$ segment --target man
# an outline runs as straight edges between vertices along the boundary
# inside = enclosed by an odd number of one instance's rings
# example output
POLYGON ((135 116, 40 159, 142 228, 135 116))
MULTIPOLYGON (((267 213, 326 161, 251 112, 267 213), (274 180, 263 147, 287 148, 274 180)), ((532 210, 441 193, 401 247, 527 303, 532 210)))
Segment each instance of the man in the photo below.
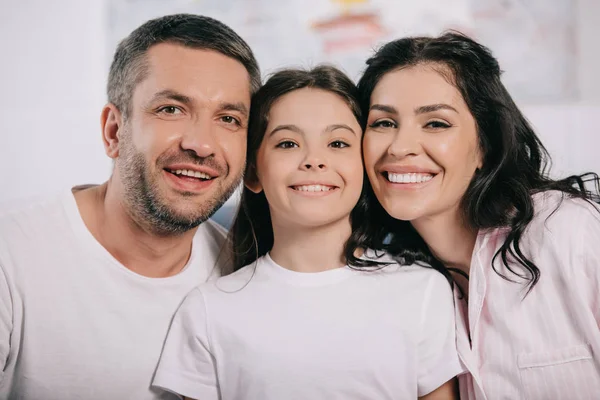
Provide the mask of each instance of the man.
POLYGON ((61 196, 0 217, 0 399, 46 400, 164 399, 171 395, 149 388, 171 318, 185 295, 196 285, 219 273, 220 253, 225 240, 223 230, 207 219, 224 203, 240 182, 245 162, 247 120, 251 95, 261 85, 258 65, 248 45, 228 27, 211 18, 188 15, 173 15, 146 22, 119 45, 109 72, 108 103, 101 112, 102 137, 107 155, 115 161, 111 178, 103 185, 74 188, 61 196))

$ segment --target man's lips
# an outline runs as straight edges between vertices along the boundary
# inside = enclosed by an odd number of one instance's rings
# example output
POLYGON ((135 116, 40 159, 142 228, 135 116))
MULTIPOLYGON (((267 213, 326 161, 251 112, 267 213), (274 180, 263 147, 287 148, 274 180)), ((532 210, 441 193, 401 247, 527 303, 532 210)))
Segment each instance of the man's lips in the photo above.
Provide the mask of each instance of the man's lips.
POLYGON ((200 165, 185 163, 187 164, 180 163, 178 164, 171 164, 164 168, 168 172, 175 175, 180 176, 184 176, 201 179, 207 180, 216 178, 220 175, 218 171, 213 168, 204 165, 200 165))

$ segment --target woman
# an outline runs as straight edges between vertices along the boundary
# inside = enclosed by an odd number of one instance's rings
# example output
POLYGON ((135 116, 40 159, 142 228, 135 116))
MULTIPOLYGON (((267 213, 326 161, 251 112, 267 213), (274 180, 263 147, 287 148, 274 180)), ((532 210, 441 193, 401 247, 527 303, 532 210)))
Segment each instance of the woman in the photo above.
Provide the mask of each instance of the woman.
POLYGON ((598 178, 595 173, 553 180, 546 174, 547 152, 501 82, 499 65, 488 49, 460 34, 448 33, 438 38, 407 38, 388 43, 367 61, 368 66, 359 83, 363 111, 368 114, 363 144, 365 166, 374 194, 381 205, 374 205, 375 216, 364 227, 364 234, 372 238, 372 247, 389 251, 407 263, 422 262, 451 271, 456 280, 457 343, 461 359, 472 373, 459 378, 463 399, 593 399, 600 395, 600 213, 593 200, 598 200, 598 178), (594 192, 586 190, 585 181, 594 183, 594 192))

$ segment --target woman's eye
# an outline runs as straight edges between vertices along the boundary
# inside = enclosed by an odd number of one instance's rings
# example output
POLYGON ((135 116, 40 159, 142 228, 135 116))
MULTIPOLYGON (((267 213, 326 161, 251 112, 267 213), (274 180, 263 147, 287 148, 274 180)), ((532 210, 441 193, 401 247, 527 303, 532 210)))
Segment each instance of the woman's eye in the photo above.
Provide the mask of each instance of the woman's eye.
POLYGON ((446 122, 434 120, 429 122, 425 125, 426 128, 435 129, 444 129, 449 128, 452 126, 446 122))
POLYGON ((345 148, 350 146, 349 144, 345 142, 340 140, 337 140, 330 143, 329 146, 335 148, 345 148))
POLYGON ((240 121, 237 119, 231 116, 224 116, 220 118, 222 119, 221 120, 227 124, 230 124, 241 125, 240 121))
POLYGON ((384 119, 386 120, 379 120, 374 122, 368 127, 373 128, 382 128, 386 129, 391 128, 396 128, 397 126, 398 125, 394 122, 390 120, 384 119))
POLYGON ((287 149, 293 148, 298 146, 295 142, 291 141, 283 141, 279 143, 278 143, 276 147, 278 148, 287 149))
POLYGON ((178 107, 174 106, 166 106, 158 109, 158 112, 161 113, 165 114, 174 115, 182 114, 182 110, 178 107))

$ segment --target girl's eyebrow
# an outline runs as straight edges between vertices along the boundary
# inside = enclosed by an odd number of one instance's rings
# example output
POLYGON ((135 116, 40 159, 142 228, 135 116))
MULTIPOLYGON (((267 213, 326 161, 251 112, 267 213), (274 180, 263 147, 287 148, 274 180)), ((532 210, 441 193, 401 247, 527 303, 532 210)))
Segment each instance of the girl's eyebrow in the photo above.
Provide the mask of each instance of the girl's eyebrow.
MULTIPOLYGON (((299 134, 304 135, 304 131, 296 125, 292 124, 286 124, 282 125, 278 125, 268 134, 268 138, 274 134, 279 131, 284 130, 288 130, 299 134)), ((349 126, 345 124, 333 124, 328 126, 324 131, 324 133, 330 133, 338 129, 344 129, 349 131, 356 135, 356 132, 349 126)))
POLYGON ((286 124, 284 125, 279 125, 272 130, 268 135, 269 137, 276 133, 277 132, 283 130, 287 130, 292 131, 299 134, 303 134, 304 133, 298 126, 291 124, 286 124))
POLYGON ((356 132, 349 126, 345 124, 334 124, 328 126, 325 131, 329 133, 334 131, 338 129, 344 129, 349 131, 356 135, 356 132))

